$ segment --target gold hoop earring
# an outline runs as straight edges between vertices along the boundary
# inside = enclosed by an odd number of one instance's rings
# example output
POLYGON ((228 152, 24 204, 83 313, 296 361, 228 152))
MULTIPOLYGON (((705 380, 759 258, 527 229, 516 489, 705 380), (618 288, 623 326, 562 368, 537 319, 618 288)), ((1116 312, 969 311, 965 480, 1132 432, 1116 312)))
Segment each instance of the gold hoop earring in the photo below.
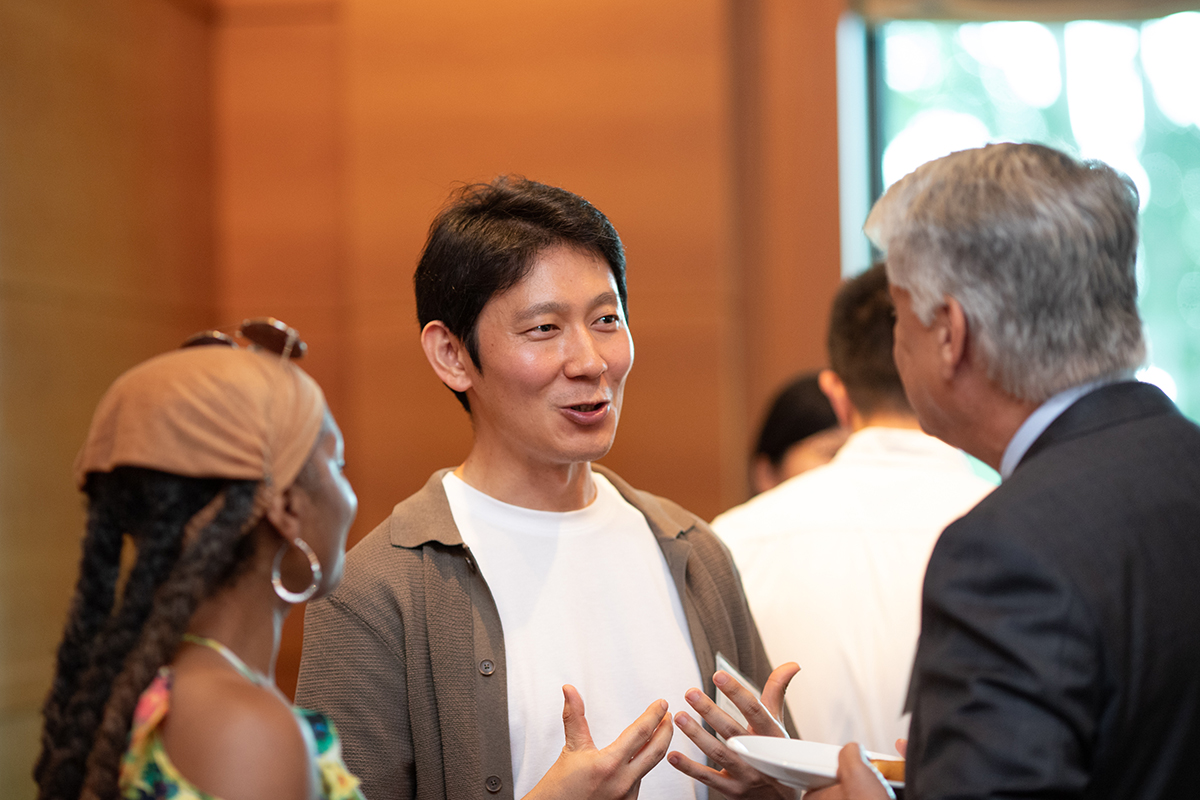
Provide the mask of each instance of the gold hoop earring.
POLYGON ((281 545, 274 558, 273 562, 271 579, 274 591, 281 600, 293 604, 305 602, 313 596, 319 587, 323 575, 320 563, 315 553, 308 544, 298 537, 290 541, 286 541, 281 545), (311 575, 310 583, 302 593, 296 593, 287 589, 282 582, 281 569, 282 560, 290 544, 296 546, 308 559, 311 575))

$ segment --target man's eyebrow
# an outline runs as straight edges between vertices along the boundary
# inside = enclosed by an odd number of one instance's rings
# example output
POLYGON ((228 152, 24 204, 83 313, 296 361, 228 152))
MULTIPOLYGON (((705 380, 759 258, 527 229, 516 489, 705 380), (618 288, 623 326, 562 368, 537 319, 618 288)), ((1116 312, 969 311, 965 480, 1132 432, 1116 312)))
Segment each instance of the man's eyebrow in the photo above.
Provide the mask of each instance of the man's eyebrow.
MULTIPOLYGON (((523 323, 543 315, 566 314, 569 310, 568 305, 557 301, 545 301, 524 308, 515 315, 514 320, 518 323, 523 323)), ((616 305, 618 301, 617 295, 611 291, 606 291, 594 297, 589 306, 590 310, 602 305, 616 305)))
POLYGON ((532 305, 520 310, 515 316, 515 321, 519 323, 523 323, 540 316, 547 315, 562 314, 566 312, 567 308, 566 304, 554 301, 547 301, 532 305))

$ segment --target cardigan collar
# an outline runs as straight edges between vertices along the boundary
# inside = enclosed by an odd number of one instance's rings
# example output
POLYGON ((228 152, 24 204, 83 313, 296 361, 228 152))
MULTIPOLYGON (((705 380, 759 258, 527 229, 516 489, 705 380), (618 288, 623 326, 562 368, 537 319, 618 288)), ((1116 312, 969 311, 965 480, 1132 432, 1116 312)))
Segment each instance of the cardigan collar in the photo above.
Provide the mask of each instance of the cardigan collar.
MULTIPOLYGON (((464 546, 461 534, 455 525, 442 481, 451 468, 446 468, 434 472, 422 489, 397 505, 387 522, 389 540, 394 547, 415 548, 431 542, 449 546, 464 546), (402 525, 396 521, 401 518, 409 521, 402 525)), ((609 469, 593 464, 591 469, 607 478, 626 501, 643 514, 657 539, 674 539, 694 528, 693 518, 674 504, 664 505, 658 497, 636 489, 609 469)))

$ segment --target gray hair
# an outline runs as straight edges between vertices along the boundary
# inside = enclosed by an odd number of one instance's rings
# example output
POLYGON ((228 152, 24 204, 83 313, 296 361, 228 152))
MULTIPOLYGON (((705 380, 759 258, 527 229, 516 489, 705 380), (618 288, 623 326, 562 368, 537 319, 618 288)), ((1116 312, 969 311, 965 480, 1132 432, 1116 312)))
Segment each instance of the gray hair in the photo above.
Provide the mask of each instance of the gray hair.
POLYGON ((1063 389, 1139 367, 1146 354, 1136 301, 1137 191, 1130 180, 1101 162, 1083 162, 1041 145, 1007 143, 958 152, 925 164, 892 186, 873 208, 864 228, 871 241, 887 254, 889 281, 911 293, 914 313, 927 326, 948 294, 962 306, 973 340, 979 345, 991 380, 1014 398, 1039 403, 1063 389))

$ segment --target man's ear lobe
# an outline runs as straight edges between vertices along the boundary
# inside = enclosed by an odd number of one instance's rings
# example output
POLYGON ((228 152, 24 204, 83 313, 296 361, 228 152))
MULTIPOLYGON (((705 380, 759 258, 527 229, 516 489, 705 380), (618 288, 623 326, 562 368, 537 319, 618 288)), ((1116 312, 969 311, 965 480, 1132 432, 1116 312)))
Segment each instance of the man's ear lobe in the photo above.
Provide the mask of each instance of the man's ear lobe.
POLYGON ((969 330, 968 322, 961 304, 953 296, 947 295, 944 299, 944 305, 936 312, 935 323, 938 328, 938 346, 944 373, 947 378, 953 377, 963 365, 967 357, 968 350, 969 330))
POLYGON ((464 392, 472 386, 471 374, 467 362, 471 360, 465 346, 448 328, 441 320, 435 320, 428 323, 421 332, 421 344, 428 361, 439 379, 454 391, 464 392))

